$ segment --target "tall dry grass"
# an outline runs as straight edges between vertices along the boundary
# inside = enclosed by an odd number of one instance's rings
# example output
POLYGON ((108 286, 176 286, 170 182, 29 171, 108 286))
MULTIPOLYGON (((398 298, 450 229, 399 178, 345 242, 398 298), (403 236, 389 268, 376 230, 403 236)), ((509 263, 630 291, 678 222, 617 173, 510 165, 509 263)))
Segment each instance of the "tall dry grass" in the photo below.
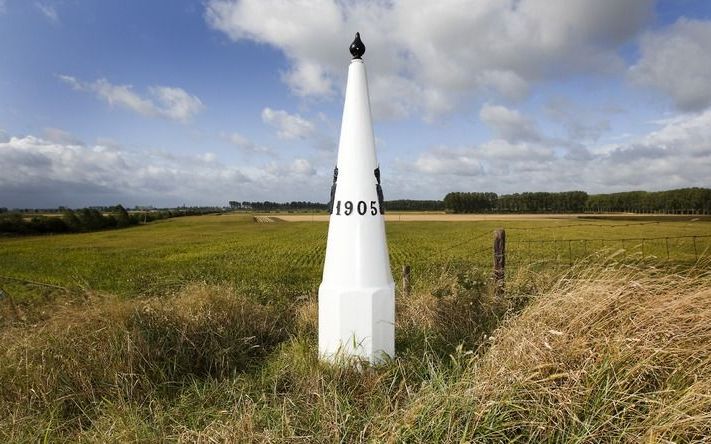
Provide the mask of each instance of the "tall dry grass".
POLYGON ((97 442, 155 441, 210 442, 500 442, 505 441, 562 442, 702 442, 711 432, 711 269, 707 264, 682 272, 618 266, 580 266, 561 275, 526 271, 510 277, 504 297, 494 296, 483 273, 447 270, 434 273, 428 289, 397 300, 397 358, 379 366, 330 366, 316 359, 317 312, 315 295, 306 295, 285 306, 258 304, 223 286, 192 285, 169 297, 130 301, 102 297, 57 307, 51 316, 0 330, 0 441, 67 440, 97 442))
POLYGON ((492 336, 490 350, 466 363, 467 369, 457 381, 443 386, 427 387, 415 396, 393 421, 386 436, 392 440, 429 442, 470 440, 491 442, 515 440, 542 442, 704 442, 711 434, 711 276, 707 263, 693 270, 675 274, 662 270, 628 267, 578 268, 566 274, 519 315, 508 320, 492 336))
POLYGON ((53 307, 54 313, 47 321, 4 329, 0 335, 0 437, 12 440, 16 431, 24 433, 35 428, 38 433, 61 433, 90 428, 105 402, 119 400, 125 404, 147 405, 157 397, 175 396, 187 381, 210 377, 227 377, 254 367, 279 343, 287 337, 283 321, 286 314, 235 295, 230 288, 196 284, 170 297, 140 301, 124 301, 111 297, 94 297, 90 303, 59 304, 53 307))

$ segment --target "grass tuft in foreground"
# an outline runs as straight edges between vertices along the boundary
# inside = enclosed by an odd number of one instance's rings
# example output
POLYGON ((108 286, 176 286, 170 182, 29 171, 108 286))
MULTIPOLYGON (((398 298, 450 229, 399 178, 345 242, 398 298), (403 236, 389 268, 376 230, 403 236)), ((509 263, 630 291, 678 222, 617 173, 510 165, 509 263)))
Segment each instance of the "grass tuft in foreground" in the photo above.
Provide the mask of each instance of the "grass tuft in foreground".
POLYGON ((42 428, 49 428, 58 433, 89 428, 106 403, 118 400, 133 405, 148 405, 158 397, 169 399, 178 396, 183 389, 201 379, 225 378, 258 366, 273 348, 287 337, 283 319, 286 314, 237 296, 228 288, 192 285, 172 297, 129 302, 109 297, 96 297, 89 303, 50 307, 56 311, 48 320, 37 324, 10 327, 0 333, 0 380, 3 417, 0 421, 0 434, 25 422, 46 421, 42 428))

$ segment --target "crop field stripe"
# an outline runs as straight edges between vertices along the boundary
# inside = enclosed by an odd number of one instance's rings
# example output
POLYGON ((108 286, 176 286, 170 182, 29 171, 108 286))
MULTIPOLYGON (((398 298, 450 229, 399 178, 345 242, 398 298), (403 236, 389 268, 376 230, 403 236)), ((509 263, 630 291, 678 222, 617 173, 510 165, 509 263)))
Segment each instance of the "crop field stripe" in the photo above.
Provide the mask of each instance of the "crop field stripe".
MULTIPOLYGON (((190 282, 226 283, 266 299, 277 289, 289 289, 288 294, 296 294, 320 281, 328 229, 327 222, 312 222, 258 223, 253 215, 207 215, 162 221, 123 230, 64 235, 0 238, 0 269, 4 276, 70 288, 89 288, 128 297, 157 294, 178 289, 190 282)), ((395 223, 385 222, 391 265, 396 275, 404 264, 414 267, 413 282, 420 282, 422 270, 446 267, 490 267, 492 260, 492 232, 502 226, 507 232, 507 266, 514 269, 521 266, 568 266, 573 262, 596 255, 601 258, 615 254, 624 245, 625 251, 615 256, 615 261, 643 261, 676 265, 689 265, 708 255, 711 248, 711 221, 682 221, 635 224, 614 221, 587 223, 531 219, 527 220, 445 221, 395 223)), ((41 293, 54 290, 2 279, 4 287, 18 299, 41 297, 41 293)))
POLYGON ((662 221, 639 222, 635 223, 619 224, 614 223, 614 221, 609 221, 612 222, 607 224, 591 223, 582 223, 563 225, 555 225, 535 227, 512 227, 508 229, 512 231, 517 230, 529 230, 552 229, 566 228, 581 227, 592 227, 615 228, 620 228, 633 226, 650 225, 656 225, 662 223, 662 221))
POLYGON ((491 232, 487 231, 485 232, 481 232, 477 235, 473 237, 464 240, 455 244, 445 247, 440 250, 440 256, 447 252, 452 250, 463 245, 473 242, 482 238, 486 236, 491 236, 491 232))

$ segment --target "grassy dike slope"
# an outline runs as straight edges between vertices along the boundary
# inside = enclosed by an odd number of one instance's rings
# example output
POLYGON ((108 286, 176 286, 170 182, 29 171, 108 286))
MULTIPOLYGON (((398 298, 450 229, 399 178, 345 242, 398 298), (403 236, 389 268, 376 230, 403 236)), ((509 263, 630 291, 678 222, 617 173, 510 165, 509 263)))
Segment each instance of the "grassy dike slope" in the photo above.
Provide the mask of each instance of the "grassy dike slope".
POLYGON ((57 301, 44 307, 50 314, 39 322, 7 325, 0 332, 0 441, 73 440, 93 442, 157 441, 246 442, 333 442, 384 441, 433 442, 488 441, 583 442, 694 441, 711 435, 711 280, 708 263, 680 273, 618 265, 575 268, 563 276, 522 271, 510 279, 506 298, 495 298, 476 277, 443 274, 429 291, 419 291, 407 301, 398 300, 397 358, 377 368, 360 365, 330 367, 316 360, 316 300, 309 296, 279 307, 240 296, 239 291, 225 285, 193 284, 161 297, 127 299, 91 293, 57 301))

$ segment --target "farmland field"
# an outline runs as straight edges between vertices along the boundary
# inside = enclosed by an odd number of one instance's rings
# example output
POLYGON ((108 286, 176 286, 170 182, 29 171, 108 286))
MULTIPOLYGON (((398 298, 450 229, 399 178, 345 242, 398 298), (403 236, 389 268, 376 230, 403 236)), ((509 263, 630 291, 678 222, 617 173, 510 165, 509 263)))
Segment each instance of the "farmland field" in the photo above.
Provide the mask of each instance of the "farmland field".
MULTIPOLYGON (((199 216, 170 219, 132 228, 91 233, 32 237, 0 238, 0 276, 41 282, 66 287, 80 287, 130 297, 162 293, 180 288, 191 282, 228 283, 258 298, 266 298, 275 293, 297 296, 313 290, 319 283, 326 242, 327 222, 259 223, 250 215, 222 215, 218 216, 199 216)), ((518 219, 466 221, 388 222, 386 226, 392 266, 396 279, 403 264, 412 265, 416 284, 419 271, 443 265, 488 267, 491 261, 491 232, 502 226, 507 232, 507 260, 510 267, 524 264, 565 266, 598 250, 617 255, 619 260, 642 260, 663 263, 692 263, 711 247, 711 222, 698 220, 677 222, 544 218, 537 216, 528 220, 518 219)), ((39 289, 7 280, 3 285, 21 299, 39 289)))
POLYGON ((709 271, 710 221, 609 220, 557 219, 387 222, 386 227, 395 279, 404 263, 413 266, 412 294, 396 293, 396 357, 378 366, 325 365, 316 358, 317 307, 315 289, 320 280, 327 228, 326 222, 283 222, 280 215, 263 216, 233 215, 182 217, 119 230, 70 235, 0 238, 0 442, 616 442, 702 442, 711 432, 711 275, 709 271), (489 284, 492 230, 505 227, 507 239, 507 284, 502 295, 489 284))

